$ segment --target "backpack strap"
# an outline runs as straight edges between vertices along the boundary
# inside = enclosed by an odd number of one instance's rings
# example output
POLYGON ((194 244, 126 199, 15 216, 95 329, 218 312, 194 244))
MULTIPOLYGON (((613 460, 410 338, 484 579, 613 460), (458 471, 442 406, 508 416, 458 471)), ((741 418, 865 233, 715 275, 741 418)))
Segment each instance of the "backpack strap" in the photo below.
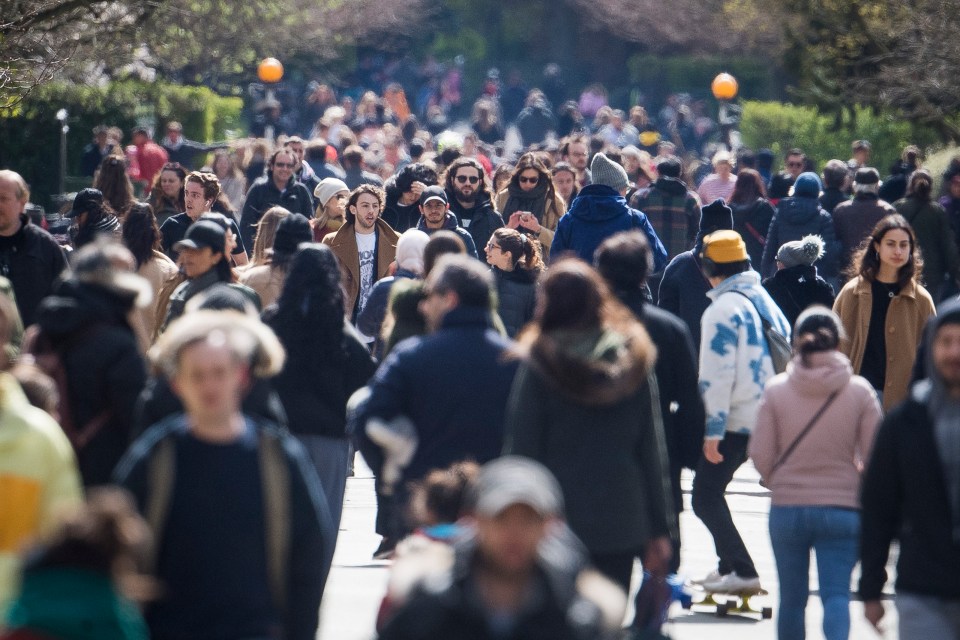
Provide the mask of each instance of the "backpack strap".
POLYGON ((289 472, 280 437, 276 434, 261 429, 259 439, 259 456, 264 506, 264 515, 266 524, 267 562, 268 576, 276 604, 281 611, 286 610, 288 564, 290 541, 290 483, 289 472))
POLYGON ((147 559, 148 571, 155 574, 159 551, 159 542, 162 536, 168 514, 175 481, 175 444, 172 438, 168 436, 161 439, 157 444, 148 464, 148 494, 145 510, 146 519, 154 536, 154 544, 147 559))

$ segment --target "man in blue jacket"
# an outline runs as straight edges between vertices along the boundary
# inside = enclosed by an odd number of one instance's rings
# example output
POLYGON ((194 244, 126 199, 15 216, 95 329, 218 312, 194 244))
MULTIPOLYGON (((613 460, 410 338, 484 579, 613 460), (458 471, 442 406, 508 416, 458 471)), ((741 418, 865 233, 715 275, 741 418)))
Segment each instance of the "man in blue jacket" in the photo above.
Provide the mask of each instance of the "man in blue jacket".
POLYGON ((395 488, 397 504, 404 502, 401 493, 408 482, 421 479, 430 471, 469 458, 481 464, 499 456, 503 446, 505 410, 517 363, 504 357, 512 342, 495 331, 491 323, 491 298, 495 289, 490 270, 476 259, 463 255, 441 257, 425 283, 426 296, 419 308, 433 334, 409 339, 398 344, 383 363, 371 383, 369 400, 360 410, 357 421, 359 448, 382 482, 380 471, 390 452, 374 443, 369 437, 372 423, 390 426, 407 419, 418 443, 395 488))
POLYGON ((629 207, 624 197, 630 183, 625 169, 602 153, 597 153, 591 164, 592 183, 581 190, 567 213, 563 215, 558 223, 550 253, 551 261, 565 254, 572 254, 591 264, 594 252, 605 239, 619 232, 638 229, 644 232, 653 251, 654 261, 654 272, 659 272, 666 266, 667 252, 646 216, 642 213, 629 207))

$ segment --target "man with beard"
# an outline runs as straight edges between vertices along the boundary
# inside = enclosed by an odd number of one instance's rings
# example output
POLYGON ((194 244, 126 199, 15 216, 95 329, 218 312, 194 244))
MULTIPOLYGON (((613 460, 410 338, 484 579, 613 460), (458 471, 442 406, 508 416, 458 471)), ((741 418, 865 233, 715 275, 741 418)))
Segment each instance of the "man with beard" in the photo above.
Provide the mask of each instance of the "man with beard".
POLYGON ((495 209, 488 191, 484 171, 479 162, 473 158, 461 157, 456 160, 448 167, 445 180, 445 189, 449 204, 449 211, 457 218, 457 222, 469 232, 479 253, 487 244, 494 231, 504 225, 503 219, 495 209))
POLYGON ((424 189, 420 197, 420 208, 421 216, 416 228, 430 235, 439 230, 448 230, 458 234, 465 244, 468 254, 474 258, 478 257, 476 246, 470 233, 459 224, 457 218, 449 209, 449 202, 445 191, 437 185, 424 189))
POLYGON ((388 275, 390 263, 394 260, 399 236, 381 217, 384 201, 383 191, 376 186, 363 184, 354 189, 349 198, 345 215, 346 223, 335 233, 324 238, 323 243, 330 246, 340 263, 345 294, 344 305, 351 322, 355 322, 358 315, 364 308, 376 281, 388 275))

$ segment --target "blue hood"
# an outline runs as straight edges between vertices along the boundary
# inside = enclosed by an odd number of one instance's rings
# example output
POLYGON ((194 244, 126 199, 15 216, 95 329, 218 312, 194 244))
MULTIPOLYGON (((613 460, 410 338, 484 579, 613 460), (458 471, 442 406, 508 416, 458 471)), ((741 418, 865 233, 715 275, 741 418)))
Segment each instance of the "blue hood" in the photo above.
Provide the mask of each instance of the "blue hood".
POLYGON ((592 222, 604 222, 623 215, 629 211, 625 198, 612 188, 604 185, 588 185, 582 189, 572 203, 568 214, 583 221, 592 222))

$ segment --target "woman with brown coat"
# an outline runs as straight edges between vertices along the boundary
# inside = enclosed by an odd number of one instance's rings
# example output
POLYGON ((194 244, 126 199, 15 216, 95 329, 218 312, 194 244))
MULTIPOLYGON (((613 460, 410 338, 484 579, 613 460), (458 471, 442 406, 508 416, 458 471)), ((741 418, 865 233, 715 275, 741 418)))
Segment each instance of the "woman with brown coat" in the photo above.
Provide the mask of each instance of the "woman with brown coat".
POLYGON ((937 314, 930 293, 918 282, 923 263, 913 229, 901 215, 890 215, 878 222, 868 240, 854 256, 850 275, 852 279, 843 287, 834 304, 833 310, 841 319, 847 339, 841 343, 841 351, 850 358, 855 373, 867 379, 877 391, 886 412, 906 397, 917 348, 921 341, 927 320, 937 314))
POLYGON ((543 162, 534 153, 525 153, 518 161, 507 187, 498 193, 496 199, 496 208, 508 227, 527 234, 540 241, 544 255, 549 255, 555 229, 560 218, 566 210, 566 206, 562 199, 556 194, 550 174, 543 162))

